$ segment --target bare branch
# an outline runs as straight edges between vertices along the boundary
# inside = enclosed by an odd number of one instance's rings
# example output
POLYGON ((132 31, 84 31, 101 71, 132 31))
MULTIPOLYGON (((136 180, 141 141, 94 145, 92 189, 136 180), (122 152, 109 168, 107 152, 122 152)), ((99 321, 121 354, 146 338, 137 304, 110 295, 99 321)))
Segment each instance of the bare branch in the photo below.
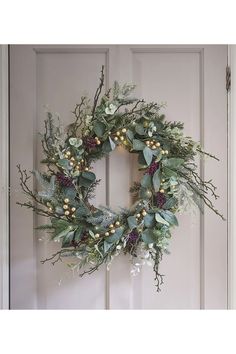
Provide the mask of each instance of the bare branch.
POLYGON ((92 110, 92 117, 94 118, 95 111, 97 104, 99 98, 102 90, 102 88, 104 85, 104 66, 103 64, 101 71, 100 83, 98 88, 97 89, 95 93, 94 100, 94 102, 92 110))

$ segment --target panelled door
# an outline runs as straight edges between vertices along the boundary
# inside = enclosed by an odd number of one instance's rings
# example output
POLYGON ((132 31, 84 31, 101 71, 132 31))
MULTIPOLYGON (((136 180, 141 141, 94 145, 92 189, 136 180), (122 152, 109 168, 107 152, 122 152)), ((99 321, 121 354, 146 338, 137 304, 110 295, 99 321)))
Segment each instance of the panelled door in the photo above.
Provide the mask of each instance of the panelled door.
MULTIPOLYGON (((46 106, 60 115, 62 122, 66 124, 72 120, 72 111, 81 96, 86 94, 93 97, 98 84, 101 66, 105 64, 106 87, 111 86, 114 80, 136 83, 136 96, 150 101, 167 102, 164 111, 168 120, 184 121, 186 134, 201 142, 205 149, 220 157, 220 162, 207 159, 200 163, 201 174, 207 179, 213 177, 221 198, 215 205, 225 214, 227 210, 227 94, 225 86, 225 70, 227 63, 227 46, 202 46, 198 45, 172 46, 147 45, 133 46, 116 45, 62 46, 23 46, 19 45, 10 47, 10 143, 11 165, 10 173, 11 193, 11 308, 16 309, 178 309, 227 308, 227 224, 215 216, 213 212, 206 210, 204 216, 198 213, 179 216, 180 227, 174 230, 170 246, 170 255, 164 256, 160 271, 165 275, 161 293, 156 293, 152 268, 147 266, 143 268, 142 273, 135 277, 130 275, 130 264, 127 256, 116 258, 109 271, 104 267, 90 276, 81 278, 73 274, 61 263, 53 266, 49 263, 42 265, 40 261, 60 246, 47 241, 44 234, 36 232, 34 228, 40 220, 29 211, 16 206, 16 201, 25 200, 20 191, 16 166, 19 162, 23 167, 31 171, 39 167, 42 154, 38 133, 42 132, 46 106)), ((136 160, 122 149, 117 149, 107 158, 96 163, 94 169, 101 182, 97 189, 94 204, 126 207, 130 205, 129 186, 138 178, 136 160)))

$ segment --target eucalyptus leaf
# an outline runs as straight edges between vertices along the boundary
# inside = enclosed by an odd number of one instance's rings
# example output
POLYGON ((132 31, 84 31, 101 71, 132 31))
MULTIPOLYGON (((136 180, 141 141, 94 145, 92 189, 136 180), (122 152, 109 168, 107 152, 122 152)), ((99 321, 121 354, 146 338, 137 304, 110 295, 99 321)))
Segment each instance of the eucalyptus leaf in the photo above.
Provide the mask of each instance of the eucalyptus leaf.
POLYGON ((157 222, 165 225, 169 226, 169 223, 158 213, 160 212, 156 213, 155 214, 155 218, 157 222))
POLYGON ((77 193, 75 188, 73 187, 65 187, 67 188, 63 188, 65 189, 63 190, 65 198, 67 198, 71 201, 75 199, 76 195, 76 193, 77 193))
POLYGON ((69 163, 69 160, 67 159, 61 159, 57 161, 57 164, 64 169, 67 170, 71 169, 71 167, 69 163))
POLYGON ((148 147, 146 146, 143 151, 143 153, 145 160, 148 166, 149 165, 150 165, 152 161, 153 155, 152 150, 148 147))
POLYGON ((95 134, 99 137, 102 137, 104 134, 106 130, 106 128, 105 124, 99 121, 95 121, 94 126, 94 130, 95 134))
POLYGON ((148 228, 154 227, 155 223, 155 219, 154 214, 147 214, 146 216, 145 214, 144 221, 144 225, 148 228))
POLYGON ((154 243, 156 242, 154 233, 153 232, 151 229, 147 229, 143 231, 141 235, 143 241, 147 244, 154 243))
POLYGON ((171 169, 174 168, 172 169, 177 169, 184 163, 184 159, 180 158, 170 158, 163 160, 162 164, 164 164, 162 165, 171 169))
POLYGON ((162 170, 166 177, 170 177, 174 176, 172 177, 176 177, 178 176, 177 172, 176 172, 169 168, 165 167, 164 166, 162 170))
POLYGON ((147 174, 144 174, 144 175, 141 180, 141 185, 146 188, 151 188, 152 183, 152 179, 151 175, 147 174))
POLYGON ((145 166, 146 168, 146 163, 145 159, 143 155, 143 153, 141 150, 138 154, 138 162, 140 166, 140 167, 145 166))
POLYGON ((81 176, 85 179, 91 182, 92 183, 95 181, 96 177, 96 175, 92 172, 88 171, 84 171, 81 176))
POLYGON ((111 150, 114 150, 116 147, 116 145, 113 140, 109 137, 110 147, 111 145, 111 150))
POLYGON ((124 228, 117 228, 114 234, 106 238, 106 242, 111 243, 113 243, 117 241, 121 238, 122 235, 124 230, 122 229, 124 228))
POLYGON ((135 129, 136 132, 140 135, 145 135, 145 130, 142 124, 136 124, 135 129))
POLYGON ((167 210, 162 210, 164 211, 159 211, 159 214, 171 225, 179 226, 178 225, 178 221, 176 217, 171 211, 167 210))
POLYGON ((157 150, 153 150, 153 155, 156 156, 155 161, 158 162, 162 159, 163 155, 160 149, 155 149, 157 150))
POLYGON ((159 190, 161 181, 160 173, 160 169, 157 169, 154 174, 152 179, 153 185, 155 192, 157 192, 159 190))
POLYGON ((137 151, 141 151, 142 150, 146 147, 145 143, 140 140, 136 139, 133 139, 133 149, 137 151))
POLYGON ((135 217, 133 216, 129 216, 127 219, 127 220, 130 230, 132 230, 137 227, 137 221, 135 217))
POLYGON ((131 143, 133 141, 134 137, 134 135, 132 131, 131 130, 127 130, 126 135, 130 141, 131 143))
POLYGON ((176 198, 174 197, 170 197, 172 198, 169 198, 163 206, 164 209, 169 209, 175 206, 177 202, 176 198))
POLYGON ((107 154, 111 152, 112 151, 112 147, 111 146, 110 141, 107 140, 103 143, 102 148, 103 152, 107 154))
POLYGON ((76 212, 77 213, 75 213, 77 217, 81 217, 84 216, 89 215, 89 210, 85 205, 81 204, 77 207, 76 212))
POLYGON ((69 139, 69 141, 70 145, 75 146, 73 147, 77 148, 82 145, 83 142, 82 139, 78 138, 73 138, 73 137, 69 139))

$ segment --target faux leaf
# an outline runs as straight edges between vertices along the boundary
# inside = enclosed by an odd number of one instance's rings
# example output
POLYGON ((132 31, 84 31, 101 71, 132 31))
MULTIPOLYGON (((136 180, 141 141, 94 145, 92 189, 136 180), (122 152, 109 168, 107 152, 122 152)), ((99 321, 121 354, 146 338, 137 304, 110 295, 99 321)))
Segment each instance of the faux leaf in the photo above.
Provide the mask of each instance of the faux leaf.
POLYGON ((160 169, 159 169, 157 170, 156 170, 154 174, 152 179, 153 185, 155 192, 157 192, 159 190, 160 186, 160 181, 161 183, 160 176, 160 169))
POLYGON ((67 197, 70 201, 74 199, 76 195, 76 193, 77 193, 75 188, 71 187, 68 187, 64 189, 64 195, 66 199, 67 197))
POLYGON ((77 148, 82 145, 83 142, 82 139, 78 138, 73 138, 73 137, 69 139, 69 141, 70 145, 75 146, 73 147, 77 148))
POLYGON ((116 145, 113 140, 109 137, 109 140, 112 151, 113 150, 116 148, 116 145))
POLYGON ((136 132, 140 135, 145 135, 145 130, 142 124, 136 124, 135 129, 136 132))
POLYGON ((80 217, 85 216, 89 214, 89 210, 85 205, 81 203, 77 208, 76 211, 76 216, 80 218, 80 217))
POLYGON ((178 169, 184 162, 184 159, 178 158, 170 158, 163 160, 163 166, 170 168, 178 169))
POLYGON ((106 238, 106 242, 111 243, 113 243, 119 240, 121 237, 123 233, 123 228, 117 228, 114 234, 106 238))
POLYGON ((169 168, 165 167, 163 167, 163 173, 164 173, 166 177, 172 177, 172 176, 176 177, 178 176, 177 173, 169 168))
POLYGON ((104 135, 106 128, 105 124, 99 121, 95 121, 94 126, 94 130, 95 134, 99 137, 102 137, 104 135))
POLYGON ((138 155, 138 162, 140 166, 140 167, 144 167, 144 165, 146 169, 146 163, 145 159, 143 155, 143 153, 141 150, 138 155))
POLYGON ((146 188, 150 188, 151 186, 151 175, 147 174, 144 174, 144 175, 141 180, 141 185, 146 188))
POLYGON ((176 217, 171 211, 167 210, 162 210, 164 211, 160 211, 159 214, 171 225, 179 226, 178 225, 178 221, 176 217))
POLYGON ((162 159, 163 156, 161 150, 159 149, 155 149, 157 150, 153 150, 153 155, 156 156, 155 161, 158 162, 162 159))
POLYGON ((169 226, 169 224, 159 213, 155 213, 155 218, 157 222, 165 225, 169 226))
POLYGON ((111 146, 110 141, 106 140, 103 144, 102 146, 102 150, 106 153, 110 153, 112 151, 112 147, 111 146))
POLYGON ((170 197, 172 198, 169 198, 163 206, 164 209, 169 209, 175 206, 177 202, 176 198, 174 197, 170 197))
POLYGON ((144 221, 144 225, 149 228, 154 227, 155 223, 155 219, 154 214, 147 214, 146 216, 145 214, 144 221))
POLYGON ((127 219, 130 230, 132 230, 137 227, 137 221, 135 217, 133 216, 129 216, 127 219))
POLYGON ((132 131, 131 130, 127 130, 126 135, 131 142, 132 142, 132 141, 134 137, 134 135, 132 131))
POLYGON ((66 170, 69 170, 71 168, 69 162, 69 160, 67 159, 62 159, 58 160, 57 164, 61 167, 66 170))
POLYGON ((146 244, 155 243, 156 240, 155 239, 153 231, 150 229, 145 229, 147 230, 143 231, 141 235, 142 239, 146 244))
POLYGON ((96 177, 96 176, 93 172, 85 171, 84 171, 79 178, 79 183, 81 186, 88 187, 95 181, 96 177))
POLYGON ((133 149, 137 151, 143 150, 146 146, 145 143, 140 140, 136 139, 134 139, 133 142, 133 149))
POLYGON ((150 148, 146 146, 143 151, 143 153, 145 160, 148 166, 149 165, 150 165, 152 161, 153 154, 151 149, 150 148))

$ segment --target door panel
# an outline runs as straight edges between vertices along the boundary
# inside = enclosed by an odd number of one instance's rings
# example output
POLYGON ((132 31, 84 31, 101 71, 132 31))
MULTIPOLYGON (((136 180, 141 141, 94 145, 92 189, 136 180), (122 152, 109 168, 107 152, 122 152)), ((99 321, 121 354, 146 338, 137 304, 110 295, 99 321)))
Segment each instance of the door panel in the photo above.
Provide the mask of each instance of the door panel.
MULTIPOLYGON (((152 268, 144 267, 141 274, 134 278, 130 274, 130 264, 127 255, 115 259, 108 272, 104 267, 92 275, 81 279, 76 275, 72 276, 63 264, 56 264, 53 268, 50 263, 41 266, 40 261, 58 248, 57 244, 41 241, 46 236, 34 232, 34 228, 40 220, 27 211, 15 206, 16 200, 22 199, 15 167, 16 163, 20 163, 29 170, 38 167, 42 154, 41 148, 37 133, 43 130, 43 121, 45 117, 45 105, 59 114, 65 125, 73 119, 71 112, 81 96, 87 94, 92 98, 97 86, 101 67, 104 63, 106 70, 106 87, 111 86, 115 78, 121 82, 133 82, 137 84, 136 95, 150 101, 167 102, 164 112, 168 120, 179 120, 185 122, 185 132, 196 140, 200 140, 204 147, 221 158, 221 163, 207 160, 200 162, 200 172, 208 178, 213 177, 219 188, 220 200, 216 206, 221 210, 227 210, 227 104, 224 77, 227 58, 227 46, 150 46, 12 46, 10 58, 11 132, 11 187, 16 193, 11 194, 11 308, 87 308, 96 309, 109 308, 113 309, 152 308, 156 309, 181 308, 227 308, 227 224, 219 219, 212 213, 206 210, 204 216, 187 214, 179 217, 180 226, 174 231, 170 246, 171 256, 164 256, 161 268, 165 280, 160 293, 155 292, 152 268)), ((107 158, 96 163, 93 170, 102 181, 96 192, 95 205, 109 205, 113 208, 128 207, 131 201, 128 191, 132 182, 138 179, 136 158, 119 148, 107 158)))

